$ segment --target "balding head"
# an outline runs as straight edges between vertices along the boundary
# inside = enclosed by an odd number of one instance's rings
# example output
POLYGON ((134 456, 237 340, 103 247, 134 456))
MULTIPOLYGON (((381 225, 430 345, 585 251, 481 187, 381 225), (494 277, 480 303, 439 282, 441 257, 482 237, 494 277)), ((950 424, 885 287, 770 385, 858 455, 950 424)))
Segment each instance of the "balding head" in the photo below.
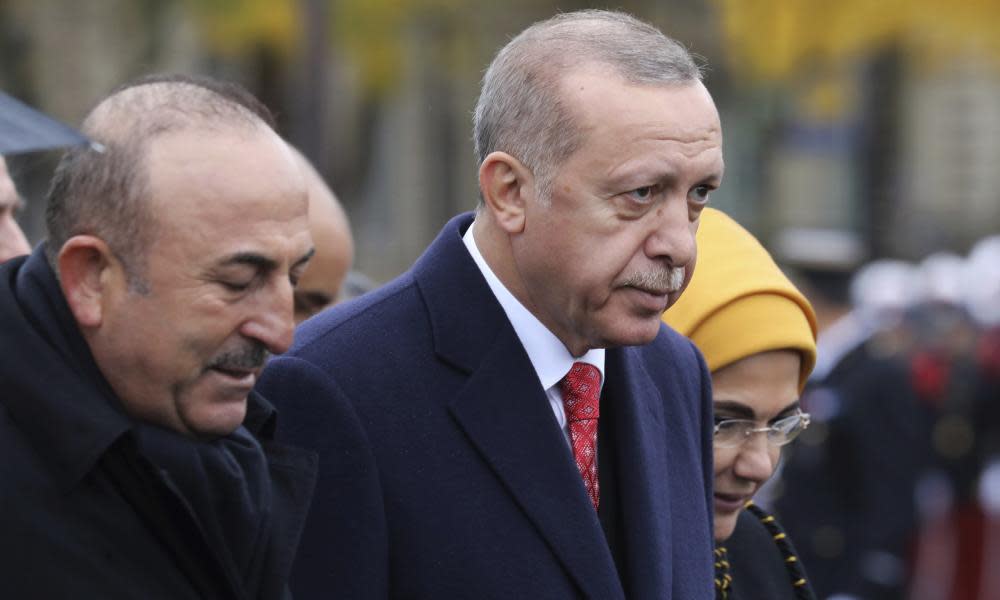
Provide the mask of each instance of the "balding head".
POLYGON ((70 152, 62 161, 52 189, 48 214, 50 247, 63 295, 98 368, 130 417, 195 437, 211 438, 232 433, 245 419, 249 394, 269 354, 283 353, 290 347, 294 328, 293 289, 312 255, 305 179, 294 154, 252 106, 219 82, 174 77, 140 81, 120 89, 98 105, 87 118, 82 130, 101 147, 70 152))
POLYGON ((104 240, 126 267, 133 285, 141 289, 145 249, 148 245, 157 225, 147 206, 149 172, 146 160, 151 142, 166 134, 192 130, 208 132, 273 132, 260 103, 249 105, 242 99, 252 96, 234 84, 220 84, 207 79, 171 76, 143 79, 123 86, 95 107, 83 122, 82 131, 96 144, 68 150, 57 168, 47 202, 48 257, 55 268, 58 251, 69 238, 82 234, 94 235, 104 240))
POLYGON ((354 245, 347 216, 341 204, 320 175, 305 157, 296 150, 307 185, 309 200, 309 227, 315 249, 315 253, 308 268, 300 280, 295 291, 295 321, 300 322, 336 302, 346 275, 352 265, 354 256, 354 245))
POLYGON ((653 86, 691 84, 702 80, 701 69, 692 56, 680 43, 666 36, 654 27, 625 13, 605 10, 582 10, 558 15, 527 28, 501 49, 484 75, 481 92, 475 109, 473 135, 477 157, 480 165, 491 152, 500 151, 512 155, 534 172, 541 197, 546 197, 554 170, 584 142, 585 128, 581 125, 580 116, 569 109, 570 101, 563 96, 560 84, 568 74, 587 65, 600 64, 631 84, 653 86))

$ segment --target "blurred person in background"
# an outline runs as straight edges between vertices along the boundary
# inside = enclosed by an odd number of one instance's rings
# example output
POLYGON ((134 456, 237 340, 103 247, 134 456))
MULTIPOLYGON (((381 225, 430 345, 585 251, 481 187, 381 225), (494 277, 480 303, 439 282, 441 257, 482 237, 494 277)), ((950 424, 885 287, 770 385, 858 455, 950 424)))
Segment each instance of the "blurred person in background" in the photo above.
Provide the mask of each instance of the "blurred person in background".
POLYGON ((308 268, 300 279, 294 293, 295 309, 295 319, 297 324, 339 301, 345 279, 354 261, 354 244, 347 216, 341 203, 309 160, 296 149, 290 146, 297 157, 305 176, 309 198, 309 227, 315 250, 308 268))
POLYGON ((969 311, 980 329, 975 352, 978 378, 976 423, 979 427, 981 466, 977 489, 980 510, 983 516, 979 590, 982 598, 1000 598, 1000 570, 994 567, 1000 563, 1000 234, 978 240, 967 256, 965 298, 969 311))
POLYGON ((972 248, 967 259, 945 251, 932 254, 920 262, 921 286, 920 301, 909 316, 915 339, 911 362, 914 387, 928 420, 929 457, 916 492, 920 518, 915 552, 915 565, 910 600, 986 598, 1000 597, 1000 573, 996 572, 1000 554, 1000 349, 1000 237, 983 239, 972 248))
POLYGON ((341 290, 341 301, 344 302, 358 297, 380 287, 378 283, 360 271, 352 269, 348 272, 341 290))
POLYGON ((12 180, 4 154, 10 156, 68 146, 77 146, 89 144, 89 140, 74 129, 25 104, 0 90, 0 263, 10 258, 30 253, 30 245, 13 214, 24 205, 12 180))
POLYGON ((269 354, 283 352, 291 342, 293 323, 292 289, 311 255, 305 183, 295 158, 264 118, 256 99, 234 85, 170 75, 141 80, 119 89, 99 104, 84 121, 84 131, 96 144, 71 150, 62 158, 50 189, 46 214, 47 240, 30 255, 0 265, 0 460, 0 577, 5 595, 21 598, 286 598, 288 574, 315 477, 315 455, 272 442, 275 410, 251 389, 269 354))
POLYGON ((779 256, 789 266, 816 310, 818 323, 817 365, 802 396, 803 408, 813 416, 813 423, 788 454, 772 493, 774 509, 797 544, 819 598, 902 599, 909 573, 908 558, 916 521, 914 489, 926 457, 927 423, 913 394, 902 314, 913 299, 913 268, 901 263, 879 263, 855 271, 860 254, 831 247, 817 247, 798 253, 779 242, 779 256), (811 260, 816 254, 824 255, 824 261, 811 260))
POLYGON ((565 13, 532 25, 502 48, 487 71, 474 119, 481 198, 478 211, 454 217, 408 272, 359 300, 324 312, 300 326, 295 348, 268 365, 260 387, 282 410, 278 435, 320 450, 321 471, 292 586, 303 597, 386 598, 568 598, 705 600, 712 597, 710 376, 692 343, 661 323, 661 313, 679 297, 693 270, 698 215, 723 177, 721 124, 697 64, 683 46, 628 14, 596 10, 565 13))
POLYGON ((815 598, 791 541, 773 518, 751 502, 756 491, 776 472, 782 448, 808 426, 809 416, 802 411, 798 399, 815 361, 815 317, 807 299, 791 284, 758 241, 741 226, 721 212, 706 208, 702 213, 697 239, 699 254, 697 270, 680 300, 663 314, 663 321, 693 340, 704 356, 712 376, 714 419, 714 530, 716 566, 716 598, 732 600, 771 600, 815 598))
POLYGON ((14 216, 22 201, 9 174, 4 156, 0 156, 0 263, 14 257, 30 253, 30 247, 24 234, 14 216))

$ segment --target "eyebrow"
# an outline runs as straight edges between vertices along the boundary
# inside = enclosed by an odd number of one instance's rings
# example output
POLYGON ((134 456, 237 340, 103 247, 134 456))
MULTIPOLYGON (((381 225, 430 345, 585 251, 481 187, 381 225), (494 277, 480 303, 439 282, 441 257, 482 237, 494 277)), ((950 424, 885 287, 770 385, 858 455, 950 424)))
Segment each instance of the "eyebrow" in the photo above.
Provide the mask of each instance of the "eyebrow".
MULTIPOLYGON (((731 418, 739 418, 753 420, 757 418, 752 408, 743 403, 735 401, 722 399, 713 402, 713 411, 717 413, 721 409, 733 415, 731 418)), ((778 412, 774 419, 781 418, 789 413, 799 409, 800 405, 799 400, 795 400, 778 412)))
MULTIPOLYGON (((276 269, 278 265, 277 261, 266 256, 253 252, 238 252, 227 257, 220 261, 219 266, 223 267, 237 265, 245 265, 254 267, 260 270, 268 271, 276 269)), ((315 253, 315 248, 311 248, 308 252, 301 257, 294 263, 293 268, 302 264, 310 260, 315 253)))
POLYGON ((219 262, 219 266, 246 265, 254 267, 260 270, 271 270, 277 268, 277 261, 260 254, 252 252, 240 252, 229 256, 219 262))
MULTIPOLYGON (((658 170, 650 170, 648 165, 643 163, 627 163, 617 167, 611 172, 606 184, 610 192, 624 188, 639 185, 663 185, 670 187, 676 183, 679 176, 677 170, 672 167, 658 170)), ((721 162, 717 165, 713 165, 704 176, 699 179, 695 185, 709 185, 716 188, 721 186, 725 168, 721 162)))
POLYGON ((293 268, 294 268, 307 262, 315 255, 316 251, 315 247, 312 247, 301 257, 293 264, 293 268))
POLYGON ((723 180, 724 170, 716 170, 701 179, 701 183, 704 184, 716 186, 720 186, 723 180))

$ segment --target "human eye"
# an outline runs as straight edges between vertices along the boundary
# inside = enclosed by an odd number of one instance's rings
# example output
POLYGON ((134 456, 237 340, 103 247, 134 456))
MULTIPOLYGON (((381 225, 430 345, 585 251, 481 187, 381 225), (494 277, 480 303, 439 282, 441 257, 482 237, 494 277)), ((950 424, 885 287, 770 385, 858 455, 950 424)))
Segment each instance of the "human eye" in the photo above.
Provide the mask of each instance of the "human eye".
POLYGON ((729 419, 716 417, 714 427, 713 443, 717 446, 722 447, 732 447, 740 444, 746 436, 746 431, 748 426, 752 426, 752 422, 741 419, 729 419))
POLYGON ((776 420, 771 426, 771 434, 773 439, 780 444, 784 444, 790 442, 802 432, 809 425, 809 415, 805 413, 798 413, 776 420))
POLYGON ((734 421, 729 419, 721 419, 717 417, 714 422, 714 430, 717 435, 724 432, 727 432, 734 428, 734 421))
POLYGON ((215 280, 216 283, 228 292, 236 294, 245 292, 249 290, 254 286, 258 279, 258 273, 248 268, 238 268, 236 269, 228 269, 218 274, 215 280))
POLYGON ((253 280, 247 281, 219 280, 218 284, 228 291, 237 293, 247 291, 250 287, 253 280))
POLYGON ((640 203, 645 203, 650 201, 654 195, 655 191, 654 186, 643 186, 630 191, 628 195, 631 199, 640 203))
POLYGON ((698 204, 704 204, 708 202, 711 192, 714 191, 715 187, 707 184, 703 184, 692 189, 689 195, 692 201, 696 202, 698 204))

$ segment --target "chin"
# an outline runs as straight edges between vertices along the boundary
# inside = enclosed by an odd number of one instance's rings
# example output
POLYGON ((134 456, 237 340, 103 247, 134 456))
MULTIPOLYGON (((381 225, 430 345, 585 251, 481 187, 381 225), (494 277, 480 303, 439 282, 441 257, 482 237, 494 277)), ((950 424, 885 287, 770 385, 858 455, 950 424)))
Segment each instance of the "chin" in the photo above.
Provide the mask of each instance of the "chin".
POLYGON ((246 416, 246 399, 241 402, 228 402, 222 405, 216 404, 209 409, 204 406, 202 411, 197 411, 187 419, 188 426, 195 435, 201 438, 215 438, 222 437, 232 434, 243 422, 246 416))
POLYGON ((736 520, 735 516, 726 516, 724 517, 716 517, 714 523, 714 540, 717 544, 725 542, 730 537, 731 537, 735 529, 736 520))
POLYGON ((629 323, 627 328, 619 327, 617 331, 610 332, 607 338, 608 342, 607 347, 624 346, 639 346, 651 343, 659 335, 661 321, 659 315, 646 319, 623 317, 620 321, 629 323))

